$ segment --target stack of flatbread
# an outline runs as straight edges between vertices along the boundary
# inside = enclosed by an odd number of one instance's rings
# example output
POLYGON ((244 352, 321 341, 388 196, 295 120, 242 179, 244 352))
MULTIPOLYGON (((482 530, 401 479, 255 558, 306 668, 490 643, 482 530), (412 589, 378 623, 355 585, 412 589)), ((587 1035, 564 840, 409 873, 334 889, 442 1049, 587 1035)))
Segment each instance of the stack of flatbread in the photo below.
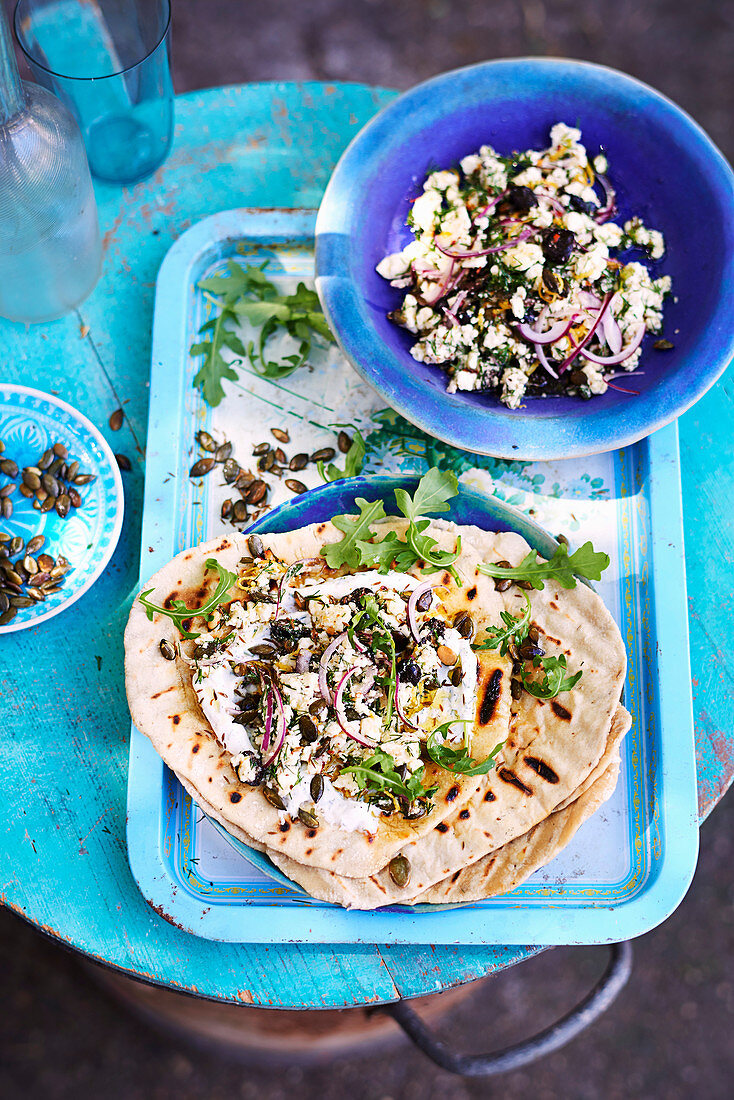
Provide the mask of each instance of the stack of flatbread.
MULTIPOLYGON (((191 684, 190 642, 183 641, 171 619, 157 613, 150 622, 140 602, 134 603, 125 636, 127 693, 133 720, 200 806, 241 841, 267 854, 276 866, 317 899, 366 910, 390 904, 469 902, 510 891, 557 854, 614 790, 618 778, 621 743, 631 718, 620 702, 626 670, 626 655, 618 628, 599 597, 583 582, 569 590, 547 580, 542 591, 531 591, 532 617, 546 654, 566 655, 569 668, 584 671, 574 688, 548 701, 511 689, 512 662, 495 651, 480 651, 475 727, 471 743, 472 757, 483 760, 500 741, 505 743, 491 772, 475 776, 457 775, 429 762, 426 776, 437 786, 432 813, 415 821, 393 814, 381 820, 374 835, 323 823, 312 829, 265 800, 261 787, 240 783, 225 749, 204 716, 191 684), (408 880, 399 886, 391 869, 398 855, 407 860, 408 880), (163 639, 176 647, 176 660, 166 660, 160 649, 163 639)), ((502 610, 517 616, 525 605, 525 593, 515 585, 498 592, 494 580, 476 571, 479 562, 505 560, 518 565, 530 548, 520 536, 434 521, 430 531, 444 549, 454 549, 457 533, 462 535, 462 554, 456 564, 463 584, 455 586, 446 572, 444 604, 452 614, 468 608, 478 629, 499 624, 502 610)), ((168 608, 174 599, 183 599, 190 608, 202 605, 214 583, 204 564, 212 556, 233 572, 247 548, 247 536, 232 533, 181 553, 148 582, 153 602, 168 608)), ((284 534, 262 535, 263 544, 286 563, 319 554, 323 545, 343 537, 331 524, 323 523, 284 534)))

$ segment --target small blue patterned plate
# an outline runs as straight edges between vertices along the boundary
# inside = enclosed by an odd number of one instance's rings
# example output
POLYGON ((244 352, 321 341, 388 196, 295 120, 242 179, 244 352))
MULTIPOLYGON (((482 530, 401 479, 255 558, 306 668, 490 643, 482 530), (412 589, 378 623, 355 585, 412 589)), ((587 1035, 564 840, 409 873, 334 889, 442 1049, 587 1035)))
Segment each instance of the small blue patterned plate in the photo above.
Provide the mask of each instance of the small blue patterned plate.
MULTIPOLYGON (((124 499, 120 474, 115 458, 100 433, 86 417, 58 398, 23 386, 0 384, 0 438, 5 447, 0 459, 15 461, 20 469, 36 463, 45 450, 60 442, 68 449, 69 461, 78 460, 79 472, 92 473, 95 479, 87 485, 77 487, 83 501, 80 507, 71 509, 64 520, 54 510, 44 513, 33 507, 33 501, 15 491, 8 497, 14 509, 10 518, 0 518, 0 530, 13 537, 20 536, 25 542, 40 533, 46 541, 38 552, 57 558, 62 554, 71 564, 64 585, 45 599, 19 611, 11 621, 0 627, 0 635, 33 626, 56 615, 80 598, 101 574, 115 549, 122 526, 124 499)), ((20 472, 16 478, 0 471, 0 489, 11 483, 21 484, 20 472)))

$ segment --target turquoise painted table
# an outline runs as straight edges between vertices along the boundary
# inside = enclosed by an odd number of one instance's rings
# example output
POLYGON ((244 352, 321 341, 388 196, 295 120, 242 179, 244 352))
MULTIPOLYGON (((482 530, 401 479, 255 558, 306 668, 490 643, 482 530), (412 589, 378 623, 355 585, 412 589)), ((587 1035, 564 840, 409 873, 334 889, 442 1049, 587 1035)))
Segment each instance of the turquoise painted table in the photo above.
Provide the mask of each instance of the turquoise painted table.
MULTIPOLYGON (((195 221, 213 212, 239 206, 316 207, 333 165, 348 140, 393 93, 355 85, 269 84, 208 90, 178 98, 175 146, 167 162, 151 179, 132 188, 97 187, 106 251, 104 274, 94 293, 74 316, 29 330, 0 320, 4 372, 11 380, 60 394, 102 428, 115 451, 129 455, 133 470, 125 475, 126 515, 121 541, 105 576, 68 612, 39 627, 3 637, 0 643, 0 701, 3 733, 0 754, 0 901, 58 940, 127 973, 217 999, 275 1007, 324 1008, 384 1002, 438 991, 511 965, 531 953, 521 946, 486 948, 269 946, 222 945, 182 933, 145 904, 127 866, 125 838, 125 802, 129 723, 122 678, 120 605, 138 578, 154 283, 159 265, 170 244, 195 221), (109 433, 106 419, 120 405, 127 413, 122 432, 109 433)), ((725 643, 731 630, 734 549, 730 503, 734 478, 734 397, 731 372, 680 422, 700 812, 704 818, 725 791, 734 774, 734 661, 725 643)))

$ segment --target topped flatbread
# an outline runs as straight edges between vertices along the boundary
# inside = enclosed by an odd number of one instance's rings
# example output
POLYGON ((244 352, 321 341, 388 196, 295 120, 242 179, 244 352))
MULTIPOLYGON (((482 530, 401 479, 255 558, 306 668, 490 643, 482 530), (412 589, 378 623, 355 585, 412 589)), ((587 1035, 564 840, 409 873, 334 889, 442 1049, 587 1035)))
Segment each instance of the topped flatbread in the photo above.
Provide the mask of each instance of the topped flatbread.
MULTIPOLYGON (((526 834, 610 767, 605 755, 613 729, 627 728, 619 701, 627 663, 619 631, 600 599, 582 583, 569 590, 549 580, 541 592, 498 582, 480 571, 483 561, 518 564, 530 549, 520 536, 433 520, 426 530, 441 551, 461 550, 452 566, 426 574, 422 560, 401 571, 398 559, 383 568, 330 568, 321 551, 344 536, 330 522, 263 536, 226 535, 181 553, 146 584, 148 603, 134 603, 125 636, 127 693, 134 722, 189 789, 234 833, 279 856, 278 862, 352 880, 375 878, 367 906, 428 891, 452 874, 526 834), (175 607, 206 608, 227 569, 235 576, 210 614, 169 617, 175 607), (512 623, 525 625, 513 636, 512 623)), ((375 530, 406 538, 406 521, 389 519, 375 530)), ((329 888, 335 900, 354 905, 354 891, 329 888)))

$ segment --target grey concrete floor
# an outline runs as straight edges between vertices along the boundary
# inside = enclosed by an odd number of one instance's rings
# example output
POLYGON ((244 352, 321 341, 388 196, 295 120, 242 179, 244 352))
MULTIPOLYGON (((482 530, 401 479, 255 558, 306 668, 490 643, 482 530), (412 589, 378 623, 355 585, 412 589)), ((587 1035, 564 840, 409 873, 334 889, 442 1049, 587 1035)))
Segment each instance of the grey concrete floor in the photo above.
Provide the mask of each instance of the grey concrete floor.
MULTIPOLYGON (((693 887, 678 911, 661 927, 637 941, 634 978, 604 1019, 569 1046, 534 1066, 491 1082, 453 1078, 407 1047, 370 1058, 338 1059, 326 1068, 250 1069, 160 1037, 99 992, 69 954, 5 911, 0 913, 0 1098, 30 1100, 139 1100, 252 1098, 274 1100, 295 1095, 305 1100, 431 1100, 502 1096, 509 1100, 530 1095, 540 1100, 672 1100, 702 1097, 727 1100, 734 1094, 734 797, 725 800, 702 828, 700 862, 693 887)), ((487 58, 529 54, 573 56, 618 67, 658 87, 688 110, 730 156, 734 153, 731 119, 734 102, 734 5, 713 0, 685 4, 676 0, 418 0, 300 0, 268 0, 174 0, 174 66, 177 91, 217 84, 276 79, 355 80, 404 88, 441 70, 487 58)), ((451 1014, 445 1037, 465 1049, 498 1047, 548 1023, 583 995, 602 965, 594 949, 556 949, 489 981, 478 983, 469 1001, 451 1014)))

